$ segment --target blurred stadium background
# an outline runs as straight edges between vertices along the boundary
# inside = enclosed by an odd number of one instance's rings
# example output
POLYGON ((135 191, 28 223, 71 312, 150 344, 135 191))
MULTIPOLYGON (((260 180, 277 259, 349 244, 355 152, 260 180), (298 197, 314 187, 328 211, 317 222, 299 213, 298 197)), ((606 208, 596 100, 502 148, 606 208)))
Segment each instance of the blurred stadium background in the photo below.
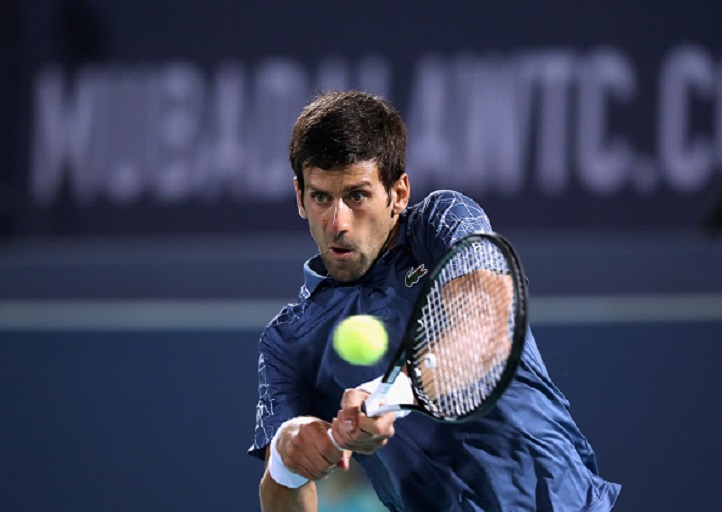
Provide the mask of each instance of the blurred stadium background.
MULTIPOLYGON (((722 240, 718 235, 722 218, 722 4, 714 0, 508 2, 274 2, 201 0, 0 0, 0 511, 143 511, 258 510, 257 487, 263 464, 246 455, 255 419, 257 337, 282 305, 295 300, 301 281, 301 263, 315 252, 303 222, 296 216, 286 150, 291 125, 300 108, 319 90, 359 87, 388 97, 407 119, 410 139, 408 167, 415 199, 436 188, 460 189, 484 205, 495 227, 519 247, 530 281, 533 328, 553 378, 571 400, 573 414, 595 447, 603 476, 624 485, 617 511, 718 510, 722 378, 718 369, 722 354, 722 240)), ((326 510, 378 511, 361 474, 323 481, 326 510)))

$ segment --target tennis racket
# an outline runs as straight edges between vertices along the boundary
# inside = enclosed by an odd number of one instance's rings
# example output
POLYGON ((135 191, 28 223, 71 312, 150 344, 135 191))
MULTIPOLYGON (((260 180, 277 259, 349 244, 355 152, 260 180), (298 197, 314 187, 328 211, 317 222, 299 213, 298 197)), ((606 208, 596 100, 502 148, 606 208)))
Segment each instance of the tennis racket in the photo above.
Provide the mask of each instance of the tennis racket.
POLYGON ((427 280, 416 303, 405 334, 394 360, 383 376, 380 384, 361 407, 369 417, 397 411, 417 411, 443 422, 459 422, 488 411, 508 387, 518 366, 524 346, 527 324, 527 286, 520 260, 509 242, 497 233, 479 233, 462 238, 446 252, 427 280), (416 403, 384 403, 387 393, 405 365, 416 403))

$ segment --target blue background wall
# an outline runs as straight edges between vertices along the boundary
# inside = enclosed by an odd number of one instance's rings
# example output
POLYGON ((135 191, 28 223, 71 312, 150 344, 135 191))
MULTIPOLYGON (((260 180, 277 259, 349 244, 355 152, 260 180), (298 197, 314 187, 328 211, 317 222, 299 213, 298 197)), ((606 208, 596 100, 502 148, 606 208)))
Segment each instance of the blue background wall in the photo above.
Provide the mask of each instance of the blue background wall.
MULTIPOLYGON (((178 510, 258 510, 257 487, 263 464, 244 454, 252 436, 255 400, 255 332, 130 332, 2 333, 1 359, 3 420, 0 435, 2 451, 0 506, 8 511, 178 510)), ((551 374, 572 402, 574 416, 594 444, 604 476, 625 485, 618 510, 716 510, 719 462, 722 452, 719 435, 722 405, 718 367, 720 352, 717 341, 722 322, 621 325, 546 326, 536 331, 551 374)))

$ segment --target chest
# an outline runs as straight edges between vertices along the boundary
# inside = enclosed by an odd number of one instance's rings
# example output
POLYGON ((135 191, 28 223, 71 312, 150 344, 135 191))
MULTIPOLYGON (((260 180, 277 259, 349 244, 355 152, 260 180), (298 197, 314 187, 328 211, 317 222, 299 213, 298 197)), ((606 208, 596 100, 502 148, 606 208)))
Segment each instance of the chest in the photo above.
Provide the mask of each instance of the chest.
POLYGON ((414 259, 410 251, 403 251, 392 260, 376 267, 371 279, 363 284, 348 286, 329 286, 317 291, 303 314, 309 321, 305 323, 303 336, 305 340, 297 357, 305 359, 306 377, 317 395, 316 400, 321 410, 315 412, 320 416, 335 416, 344 390, 374 379, 382 374, 394 358, 403 338, 407 324, 419 294, 428 275, 427 269, 414 259), (334 329, 340 321, 349 316, 361 314, 373 315, 383 322, 388 334, 389 344, 386 354, 378 363, 370 366, 359 366, 350 364, 340 358, 333 348, 332 341, 334 329))

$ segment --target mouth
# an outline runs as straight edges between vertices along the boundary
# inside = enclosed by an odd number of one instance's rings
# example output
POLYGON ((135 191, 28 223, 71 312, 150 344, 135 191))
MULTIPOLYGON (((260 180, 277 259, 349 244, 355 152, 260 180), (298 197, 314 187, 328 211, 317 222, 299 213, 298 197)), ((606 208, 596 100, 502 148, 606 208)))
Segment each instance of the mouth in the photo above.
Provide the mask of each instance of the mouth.
POLYGON ((343 259, 348 258, 353 254, 354 250, 349 248, 342 247, 336 246, 331 246, 328 251, 335 257, 339 259, 343 259))

